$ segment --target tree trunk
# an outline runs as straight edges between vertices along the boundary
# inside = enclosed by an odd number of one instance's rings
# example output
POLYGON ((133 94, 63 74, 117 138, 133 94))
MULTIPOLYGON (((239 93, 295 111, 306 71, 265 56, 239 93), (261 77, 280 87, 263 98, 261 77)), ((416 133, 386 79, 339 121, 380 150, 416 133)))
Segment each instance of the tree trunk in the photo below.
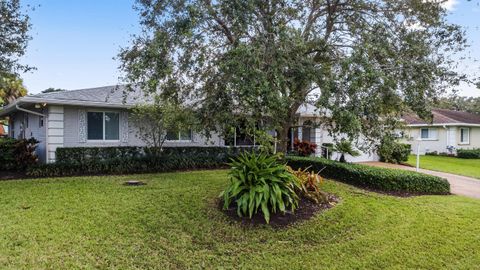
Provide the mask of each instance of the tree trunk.
POLYGON ((278 152, 285 153, 289 150, 288 148, 288 144, 290 137, 290 127, 291 127, 290 123, 285 123, 282 127, 282 128, 277 131, 277 140, 279 141, 278 148, 278 152))
POLYGON ((291 107, 285 118, 284 116, 284 121, 281 126, 281 127, 277 132, 277 140, 279 141, 278 148, 278 152, 287 153, 289 149, 288 148, 288 143, 290 139, 290 128, 295 124, 296 114, 297 111, 299 107, 302 103, 300 102, 295 102, 291 107))

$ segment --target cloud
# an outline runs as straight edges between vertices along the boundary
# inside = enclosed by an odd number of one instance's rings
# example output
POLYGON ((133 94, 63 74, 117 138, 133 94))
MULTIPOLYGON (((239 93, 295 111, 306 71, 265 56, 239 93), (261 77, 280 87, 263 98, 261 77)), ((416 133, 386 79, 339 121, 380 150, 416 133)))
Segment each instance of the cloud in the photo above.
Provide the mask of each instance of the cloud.
POLYGON ((456 8, 454 7, 460 2, 457 0, 423 0, 423 2, 441 3, 441 6, 447 10, 448 11, 452 11, 456 8))
POLYGON ((442 5, 446 10, 450 11, 454 10, 456 5, 458 4, 458 0, 447 0, 446 2, 442 3, 442 5))

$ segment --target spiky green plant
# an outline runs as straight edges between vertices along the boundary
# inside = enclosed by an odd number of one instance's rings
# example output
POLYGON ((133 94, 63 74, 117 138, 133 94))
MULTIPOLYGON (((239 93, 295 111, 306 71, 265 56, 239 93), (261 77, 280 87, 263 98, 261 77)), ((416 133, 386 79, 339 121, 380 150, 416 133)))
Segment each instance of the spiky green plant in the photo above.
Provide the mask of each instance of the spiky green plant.
POLYGON ((278 211, 285 213, 287 209, 293 211, 297 208, 299 199, 295 191, 299 189, 298 182, 295 177, 287 170, 286 166, 278 162, 277 156, 273 156, 263 153, 253 153, 243 153, 230 163, 231 169, 229 173, 230 179, 230 184, 220 195, 224 201, 224 208, 228 209, 232 203, 236 203, 238 215, 251 217, 261 209, 266 222, 269 223, 271 213, 275 213, 278 211))
POLYGON ((341 141, 337 142, 334 146, 333 151, 337 152, 341 154, 339 161, 344 163, 346 162, 345 155, 347 154, 353 156, 353 157, 360 156, 360 152, 354 149, 352 142, 348 140, 342 139, 341 141))

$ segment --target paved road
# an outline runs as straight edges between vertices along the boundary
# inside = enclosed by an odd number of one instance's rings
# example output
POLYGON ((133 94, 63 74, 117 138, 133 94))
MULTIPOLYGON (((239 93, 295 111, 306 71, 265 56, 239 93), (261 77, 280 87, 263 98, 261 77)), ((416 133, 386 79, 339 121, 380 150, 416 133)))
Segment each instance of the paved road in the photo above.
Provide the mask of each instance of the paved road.
MULTIPOLYGON (((451 191, 453 194, 460 195, 480 199, 480 179, 478 179, 447 173, 421 169, 419 171, 423 173, 438 176, 444 178, 448 180, 451 186, 451 191)), ((377 162, 363 162, 362 164, 373 166, 389 168, 401 169, 415 171, 415 168, 407 166, 387 163, 377 162)))

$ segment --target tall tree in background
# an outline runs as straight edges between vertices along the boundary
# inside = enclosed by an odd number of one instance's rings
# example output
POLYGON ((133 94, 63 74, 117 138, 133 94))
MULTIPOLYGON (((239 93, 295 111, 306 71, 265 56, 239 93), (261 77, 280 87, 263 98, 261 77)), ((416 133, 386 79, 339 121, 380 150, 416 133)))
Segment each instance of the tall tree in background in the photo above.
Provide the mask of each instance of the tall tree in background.
POLYGON ((66 89, 56 88, 51 87, 49 88, 48 88, 40 92, 43 94, 47 93, 60 92, 66 91, 66 89))
POLYGON ((23 81, 20 79, 12 75, 8 76, 4 76, 0 77, 0 106, 2 106, 10 103, 14 101, 16 98, 24 96, 28 93, 26 89, 23 85, 23 81))
POLYGON ((451 96, 440 98, 438 102, 436 107, 444 109, 447 109, 461 111, 466 111, 472 113, 480 114, 480 97, 472 97, 452 95, 451 96))
POLYGON ((296 123, 297 110, 302 103, 308 102, 316 106, 319 112, 327 115, 325 125, 334 134, 342 133, 355 140, 362 133, 372 142, 382 136, 405 110, 409 109, 426 118, 430 117, 429 109, 434 99, 452 84, 458 84, 462 77, 451 69, 456 66, 449 56, 465 48, 464 34, 459 26, 446 22, 446 9, 441 5, 446 1, 404 0, 157 0, 138 0, 137 4, 144 32, 135 38, 131 46, 120 53, 126 81, 141 87, 146 91, 165 99, 196 101, 206 130, 223 132, 227 127, 246 122, 253 126, 264 120, 263 127, 276 129, 284 151, 286 148, 289 128, 296 123))
POLYGON ((21 79, 18 77, 18 73, 31 70, 31 68, 18 62, 19 58, 24 55, 29 38, 28 31, 30 28, 29 17, 22 12, 19 0, 0 0, 0 106, 10 102, 17 98, 26 94, 26 90, 21 79))

